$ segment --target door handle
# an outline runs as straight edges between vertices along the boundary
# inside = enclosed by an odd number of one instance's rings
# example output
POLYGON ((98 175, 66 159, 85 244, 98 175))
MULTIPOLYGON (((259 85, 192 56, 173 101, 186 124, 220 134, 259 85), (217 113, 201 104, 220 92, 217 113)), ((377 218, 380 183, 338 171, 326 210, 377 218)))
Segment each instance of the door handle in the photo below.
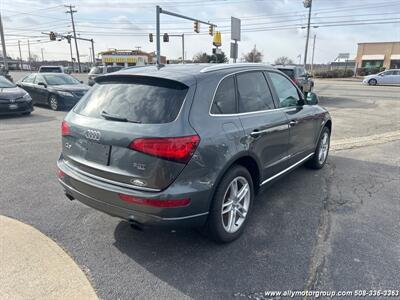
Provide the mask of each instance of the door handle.
POLYGON ((262 132, 258 131, 260 130, 255 129, 254 131, 250 133, 250 136, 254 138, 256 138, 260 137, 260 136, 262 132))
POLYGON ((289 122, 289 126, 292 127, 293 127, 298 124, 298 121, 297 120, 293 120, 289 122))

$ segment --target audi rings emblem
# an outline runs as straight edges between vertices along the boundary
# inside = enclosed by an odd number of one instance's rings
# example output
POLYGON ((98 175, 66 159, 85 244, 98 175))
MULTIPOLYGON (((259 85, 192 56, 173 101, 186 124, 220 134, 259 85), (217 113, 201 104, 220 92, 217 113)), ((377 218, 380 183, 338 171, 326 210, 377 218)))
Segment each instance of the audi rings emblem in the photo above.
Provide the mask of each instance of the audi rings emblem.
POLYGON ((101 135, 102 134, 99 131, 95 130, 88 129, 90 130, 87 130, 84 134, 87 139, 95 141, 100 141, 101 135))

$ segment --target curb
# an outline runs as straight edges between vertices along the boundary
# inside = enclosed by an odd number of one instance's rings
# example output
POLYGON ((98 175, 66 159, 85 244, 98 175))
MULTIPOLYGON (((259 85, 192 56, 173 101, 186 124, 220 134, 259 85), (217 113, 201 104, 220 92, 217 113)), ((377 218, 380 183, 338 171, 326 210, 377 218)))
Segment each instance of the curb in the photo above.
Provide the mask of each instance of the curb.
POLYGON ((0 299, 77 299, 97 300, 98 298, 88 279, 79 267, 65 251, 52 240, 31 226, 25 224, 16 220, 4 216, 0 216, 0 264, 1 268, 0 277, 0 299))

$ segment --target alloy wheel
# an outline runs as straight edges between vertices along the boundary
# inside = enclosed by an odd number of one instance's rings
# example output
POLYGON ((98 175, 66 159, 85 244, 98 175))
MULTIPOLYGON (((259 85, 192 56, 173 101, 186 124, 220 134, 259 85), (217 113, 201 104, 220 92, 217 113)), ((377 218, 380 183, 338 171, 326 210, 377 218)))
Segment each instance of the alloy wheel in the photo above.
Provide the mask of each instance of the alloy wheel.
POLYGON ((322 137, 318 154, 318 160, 320 164, 323 164, 325 161, 327 157, 329 149, 329 134, 326 132, 325 132, 322 137))
POLYGON ((223 227, 227 233, 233 233, 240 229, 246 219, 249 208, 250 202, 251 193, 249 183, 245 177, 240 176, 233 179, 229 185, 224 195, 221 214, 223 227))
POLYGON ((52 110, 57 110, 58 108, 58 101, 56 97, 55 96, 51 96, 49 100, 50 106, 52 110))

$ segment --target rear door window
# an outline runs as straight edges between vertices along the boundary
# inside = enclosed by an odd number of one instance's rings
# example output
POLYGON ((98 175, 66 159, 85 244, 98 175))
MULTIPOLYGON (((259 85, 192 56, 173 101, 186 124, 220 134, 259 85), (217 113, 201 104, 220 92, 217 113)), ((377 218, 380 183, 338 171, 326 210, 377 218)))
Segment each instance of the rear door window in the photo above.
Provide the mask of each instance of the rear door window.
POLYGON ((235 77, 231 76, 226 78, 221 81, 215 94, 213 103, 211 109, 211 114, 233 114, 237 112, 236 107, 236 94, 235 87, 234 78, 235 77))
POLYGON ((267 84, 266 78, 262 72, 247 72, 245 73, 241 73, 237 75, 238 99, 239 109, 239 113, 240 113, 269 110, 275 108, 274 105, 272 95, 267 84))
POLYGON ((105 119, 104 113, 120 118, 124 118, 128 121, 141 123, 152 124, 168 123, 175 120, 180 110, 188 90, 187 86, 181 83, 175 81, 149 77, 129 76, 124 77, 116 77, 112 79, 106 79, 102 80, 85 94, 74 110, 76 113, 93 118, 105 119))

